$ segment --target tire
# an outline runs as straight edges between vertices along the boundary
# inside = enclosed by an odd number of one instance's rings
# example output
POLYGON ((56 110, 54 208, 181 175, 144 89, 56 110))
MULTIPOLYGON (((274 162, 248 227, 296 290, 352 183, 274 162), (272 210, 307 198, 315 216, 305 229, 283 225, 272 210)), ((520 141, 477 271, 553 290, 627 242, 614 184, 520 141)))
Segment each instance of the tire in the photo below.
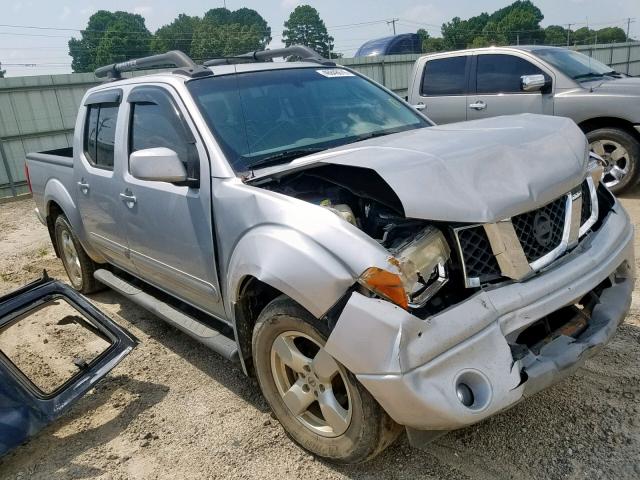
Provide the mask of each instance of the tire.
POLYGON ((603 178, 603 183, 615 194, 619 194, 629 190, 638 183, 640 172, 640 142, 632 135, 624 130, 616 128, 601 128, 590 131, 586 134, 591 150, 602 157, 607 164, 603 178))
POLYGON ((100 289, 100 285, 95 279, 93 275, 96 269, 96 265, 88 256, 74 233, 67 219, 64 215, 60 215, 55 219, 54 228, 56 243, 65 270, 74 289, 84 294, 88 294, 96 291, 100 289))
POLYGON ((286 297, 281 296, 269 303, 260 314, 253 332, 253 361, 259 385, 273 412, 290 438, 307 451, 333 463, 350 464, 363 462, 377 455, 394 441, 402 430, 401 426, 395 423, 356 378, 322 349, 328 337, 328 328, 299 305, 286 297), (282 361, 283 357, 278 354, 286 343, 288 349, 294 341, 294 352, 301 353, 306 357, 290 356, 288 363, 297 365, 297 370, 307 376, 302 376, 282 361), (283 391, 291 392, 295 388, 305 401, 285 403, 283 391), (289 406, 307 403, 310 397, 312 402, 302 414, 298 414, 289 406), (299 367, 299 358, 313 359, 307 371, 299 367), (333 371, 333 379, 327 382, 329 371, 333 371), (334 421, 324 420, 326 411, 334 421), (344 415, 336 416, 335 411, 339 411, 344 415))

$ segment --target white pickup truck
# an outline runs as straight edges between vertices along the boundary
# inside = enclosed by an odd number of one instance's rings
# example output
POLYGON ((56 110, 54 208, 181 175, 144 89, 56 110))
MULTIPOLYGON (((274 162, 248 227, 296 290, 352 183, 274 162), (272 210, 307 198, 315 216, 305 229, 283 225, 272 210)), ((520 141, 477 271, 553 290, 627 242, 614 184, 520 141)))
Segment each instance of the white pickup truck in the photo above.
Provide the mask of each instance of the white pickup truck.
POLYGON ((549 116, 523 115, 438 126, 394 94, 353 71, 335 65, 302 46, 209 61, 200 67, 179 51, 101 68, 96 73, 112 80, 87 92, 80 106, 72 150, 28 154, 27 165, 37 211, 76 289, 87 294, 104 283, 255 375, 270 407, 292 439, 310 452, 335 462, 350 463, 370 459, 393 441, 404 427, 413 445, 423 445, 440 433, 476 423, 559 381, 609 341, 629 309, 634 280, 633 228, 625 211, 601 182, 604 167, 573 120, 549 116), (176 71, 121 79, 122 70, 176 64, 176 71), (303 61, 273 63, 264 60, 295 54, 303 61))

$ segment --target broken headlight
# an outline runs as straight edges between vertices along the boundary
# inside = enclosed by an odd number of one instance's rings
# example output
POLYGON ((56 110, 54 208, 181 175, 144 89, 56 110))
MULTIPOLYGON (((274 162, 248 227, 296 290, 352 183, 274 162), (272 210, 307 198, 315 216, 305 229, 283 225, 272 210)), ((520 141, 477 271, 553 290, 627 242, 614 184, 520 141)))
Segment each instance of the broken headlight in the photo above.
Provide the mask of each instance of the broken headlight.
POLYGON ((376 294, 391 301, 404 308, 418 308, 424 306, 444 285, 448 280, 446 264, 450 257, 450 249, 442 233, 437 228, 429 227, 419 233, 418 236, 395 251, 394 256, 390 258, 390 263, 399 269, 397 274, 375 267, 367 269, 360 277, 360 283, 376 294))

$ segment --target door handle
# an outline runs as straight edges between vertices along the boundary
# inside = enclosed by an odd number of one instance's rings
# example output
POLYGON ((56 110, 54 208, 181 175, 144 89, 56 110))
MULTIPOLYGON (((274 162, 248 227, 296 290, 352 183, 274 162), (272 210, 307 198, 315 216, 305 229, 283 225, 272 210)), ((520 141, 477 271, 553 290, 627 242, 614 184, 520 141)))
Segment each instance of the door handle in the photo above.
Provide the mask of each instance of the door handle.
POLYGON ((81 179, 83 180, 77 182, 77 184, 79 187, 82 193, 87 194, 89 190, 89 184, 84 181, 84 179, 81 179))
POLYGON ((477 110, 484 110, 486 107, 487 106, 485 102, 483 101, 477 101, 477 102, 470 104, 469 107, 470 108, 477 110))
POLYGON ((136 197, 129 191, 126 191, 119 194, 120 198, 124 201, 129 208, 133 208, 134 205, 137 201, 136 197))
POLYGON ((413 106, 414 108, 419 111, 422 111, 426 109, 426 105, 422 102, 414 105, 413 106))

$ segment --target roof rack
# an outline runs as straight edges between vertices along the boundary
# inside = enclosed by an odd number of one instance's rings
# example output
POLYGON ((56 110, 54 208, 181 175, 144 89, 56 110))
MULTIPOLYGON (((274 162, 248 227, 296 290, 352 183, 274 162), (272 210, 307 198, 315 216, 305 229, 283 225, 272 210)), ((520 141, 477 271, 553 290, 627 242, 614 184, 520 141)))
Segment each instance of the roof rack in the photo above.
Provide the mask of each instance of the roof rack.
POLYGON ((150 68, 156 68, 165 67, 171 64, 179 68, 172 73, 182 74, 193 78, 214 75, 210 70, 198 65, 188 56, 184 53, 178 50, 174 50, 163 54, 154 55, 119 63, 116 63, 101 67, 95 70, 95 75, 99 78, 106 77, 110 80, 117 80, 121 78, 121 73, 124 72, 150 68))
POLYGON ((256 51, 250 52, 236 56, 212 59, 204 62, 204 66, 211 66, 229 64, 245 63, 260 62, 270 60, 274 58, 294 56, 300 57, 304 61, 316 63, 329 66, 335 66, 335 63, 323 57, 318 53, 309 47, 301 45, 294 45, 289 47, 270 50, 256 51))

